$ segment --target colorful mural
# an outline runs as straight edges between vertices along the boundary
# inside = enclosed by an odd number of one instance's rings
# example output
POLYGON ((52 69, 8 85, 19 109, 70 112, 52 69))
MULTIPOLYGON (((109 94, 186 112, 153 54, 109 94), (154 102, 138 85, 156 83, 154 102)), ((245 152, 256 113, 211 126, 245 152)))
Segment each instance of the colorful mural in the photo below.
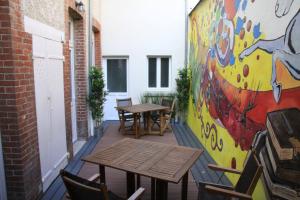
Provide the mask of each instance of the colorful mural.
POLYGON ((284 108, 296 107, 300 109, 300 5, 300 1, 287 0, 202 0, 190 15, 189 40, 189 66, 192 72, 192 84, 188 120, 189 125, 214 159, 219 163, 236 168, 240 168, 254 136, 257 131, 265 129, 266 116, 267 112, 284 108))

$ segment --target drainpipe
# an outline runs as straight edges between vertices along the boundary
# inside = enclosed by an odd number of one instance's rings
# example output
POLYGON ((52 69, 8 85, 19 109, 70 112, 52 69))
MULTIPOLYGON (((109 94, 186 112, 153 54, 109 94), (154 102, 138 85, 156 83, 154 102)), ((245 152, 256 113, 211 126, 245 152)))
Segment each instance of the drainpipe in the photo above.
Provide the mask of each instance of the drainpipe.
POLYGON ((185 49, 184 66, 187 67, 187 58, 188 54, 187 56, 188 52, 188 0, 185 0, 185 49))
MULTIPOLYGON (((92 50, 93 52, 92 45, 92 10, 91 8, 92 4, 92 0, 88 0, 88 74, 89 74, 91 68, 92 62, 92 50)), ((93 128, 94 129, 93 121, 91 116, 90 109, 88 109, 88 137, 94 134, 93 128)), ((91 81, 88 75, 88 95, 91 93, 91 81)))
POLYGON ((89 0, 88 3, 88 10, 89 14, 88 19, 88 56, 89 54, 88 59, 89 70, 92 63, 92 40, 91 42, 92 36, 92 10, 91 8, 92 4, 92 0, 89 0))

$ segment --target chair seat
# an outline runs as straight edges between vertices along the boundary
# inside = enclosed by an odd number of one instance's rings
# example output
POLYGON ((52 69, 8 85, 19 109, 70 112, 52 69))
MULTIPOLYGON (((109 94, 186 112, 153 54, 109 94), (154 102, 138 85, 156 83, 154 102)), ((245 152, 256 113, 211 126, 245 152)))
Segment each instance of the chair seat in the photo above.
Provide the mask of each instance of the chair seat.
POLYGON ((133 114, 124 114, 125 121, 126 120, 132 120, 134 118, 133 114))
POLYGON ((110 191, 108 191, 108 195, 110 200, 125 200, 125 198, 122 198, 110 191))
POLYGON ((153 126, 156 124, 159 128, 160 126, 160 114, 157 112, 151 112, 150 116, 152 121, 153 121, 153 126))
MULTIPOLYGON (((87 179, 78 176, 64 170, 61 170, 60 173, 61 176, 68 193, 67 198, 71 199, 72 200, 86 200, 84 199, 93 200, 125 200, 125 198, 122 198, 108 190, 107 189, 106 185, 102 183, 97 183, 98 177, 101 175, 97 174, 93 175, 91 178, 87 179)), ((135 199, 140 198, 140 197, 143 193, 145 189, 144 188, 140 188, 129 198, 135 199)))

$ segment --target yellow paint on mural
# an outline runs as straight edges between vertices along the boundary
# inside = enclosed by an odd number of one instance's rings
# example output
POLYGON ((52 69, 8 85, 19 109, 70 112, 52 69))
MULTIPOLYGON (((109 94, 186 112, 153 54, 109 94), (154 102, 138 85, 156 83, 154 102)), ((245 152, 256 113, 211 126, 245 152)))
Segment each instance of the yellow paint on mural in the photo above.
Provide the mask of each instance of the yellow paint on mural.
MULTIPOLYGON (((300 108, 300 81, 294 77, 282 61, 275 60, 276 80, 282 87, 282 94, 276 93, 276 85, 271 83, 274 51, 265 51, 255 45, 259 41, 263 40, 269 44, 276 45, 271 42, 286 33, 286 28, 293 16, 278 18, 275 14, 275 1, 271 0, 258 1, 242 0, 202 0, 190 15, 189 39, 189 66, 192 73, 191 78, 191 94, 189 99, 188 116, 188 124, 205 149, 220 166, 231 167, 241 170, 254 136, 261 130, 266 129, 265 123, 267 113, 274 110, 285 109, 292 107, 300 108), (274 4, 274 10, 267 13, 261 14, 269 4, 274 4), (271 29, 267 25, 273 23, 281 22, 281 26, 271 29), (264 19, 265 15, 269 17, 268 20, 264 19)), ((259 181, 252 196, 256 200, 266 199, 263 184, 259 181)), ((239 177, 238 175, 226 174, 230 181, 235 184, 239 177)), ((300 2, 294 3, 297 8, 291 8, 295 14, 299 9, 300 2)), ((282 46, 271 46, 276 49, 282 46)))

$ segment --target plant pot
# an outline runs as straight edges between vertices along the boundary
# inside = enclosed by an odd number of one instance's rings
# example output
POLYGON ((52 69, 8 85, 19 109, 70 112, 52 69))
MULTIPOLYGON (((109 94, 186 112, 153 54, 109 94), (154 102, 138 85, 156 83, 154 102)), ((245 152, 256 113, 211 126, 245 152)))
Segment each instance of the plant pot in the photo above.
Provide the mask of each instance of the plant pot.
POLYGON ((100 123, 96 123, 95 121, 94 132, 94 136, 99 137, 97 136, 102 136, 104 132, 103 123, 102 122, 100 123))

